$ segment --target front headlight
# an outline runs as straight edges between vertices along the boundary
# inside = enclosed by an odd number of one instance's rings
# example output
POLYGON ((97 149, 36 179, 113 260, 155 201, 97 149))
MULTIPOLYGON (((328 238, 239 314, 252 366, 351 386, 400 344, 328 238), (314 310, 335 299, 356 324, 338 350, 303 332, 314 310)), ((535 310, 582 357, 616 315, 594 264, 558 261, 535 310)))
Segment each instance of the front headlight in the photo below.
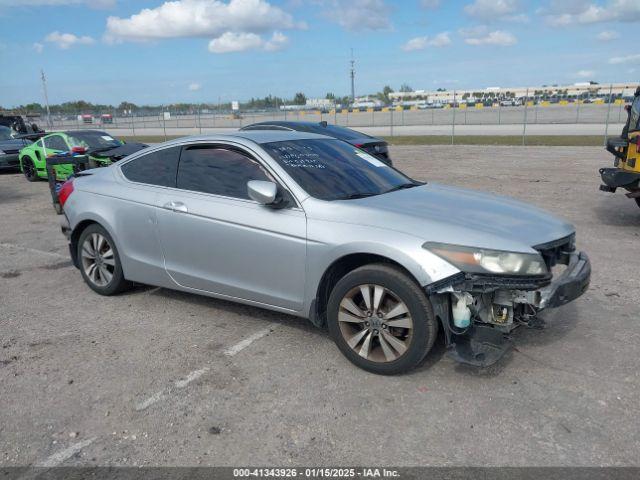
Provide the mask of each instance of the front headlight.
POLYGON ((0 150, 0 155, 4 155, 6 153, 4 151, 0 150))
POLYGON ((540 254, 511 252, 446 244, 431 242, 427 242, 422 247, 426 249, 454 265, 463 272, 517 275, 542 275, 548 273, 545 262, 540 254))

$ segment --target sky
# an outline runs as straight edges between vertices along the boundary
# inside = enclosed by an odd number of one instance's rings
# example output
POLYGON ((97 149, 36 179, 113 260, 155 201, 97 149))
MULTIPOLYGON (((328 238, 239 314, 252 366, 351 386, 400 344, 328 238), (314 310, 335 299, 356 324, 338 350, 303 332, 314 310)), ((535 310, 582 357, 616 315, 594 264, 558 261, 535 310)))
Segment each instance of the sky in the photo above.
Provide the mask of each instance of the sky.
POLYGON ((374 93, 389 85, 396 90, 403 84, 423 90, 531 86, 596 81, 600 83, 638 81, 640 56, 635 34, 640 24, 640 0, 292 0, 0 0, 0 105, 5 108, 44 100, 39 71, 45 69, 50 103, 83 99, 95 103, 117 104, 123 101, 155 105, 183 102, 243 101, 272 94, 291 99, 300 90, 310 97, 324 97, 328 91, 340 96, 350 94, 349 64, 352 48, 356 64, 356 95, 374 93))

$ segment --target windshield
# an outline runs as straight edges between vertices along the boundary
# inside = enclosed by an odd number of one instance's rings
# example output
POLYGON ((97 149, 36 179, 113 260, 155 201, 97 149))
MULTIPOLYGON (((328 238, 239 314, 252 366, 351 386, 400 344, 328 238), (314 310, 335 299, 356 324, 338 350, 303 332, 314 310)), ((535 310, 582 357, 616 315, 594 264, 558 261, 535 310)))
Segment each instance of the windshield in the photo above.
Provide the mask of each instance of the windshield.
POLYGON ((97 149, 114 148, 122 145, 122 142, 112 137, 105 132, 96 131, 94 132, 75 132, 67 134, 69 143, 73 147, 77 146, 86 148, 87 149, 97 149))
POLYGON ((348 199, 376 195, 401 188, 414 186, 419 184, 376 158, 343 141, 330 139, 307 139, 266 143, 263 147, 307 193, 316 198, 326 200, 348 199))
POLYGON ((12 133, 11 129, 5 126, 0 125, 0 141, 8 140, 12 139, 11 133, 12 133))

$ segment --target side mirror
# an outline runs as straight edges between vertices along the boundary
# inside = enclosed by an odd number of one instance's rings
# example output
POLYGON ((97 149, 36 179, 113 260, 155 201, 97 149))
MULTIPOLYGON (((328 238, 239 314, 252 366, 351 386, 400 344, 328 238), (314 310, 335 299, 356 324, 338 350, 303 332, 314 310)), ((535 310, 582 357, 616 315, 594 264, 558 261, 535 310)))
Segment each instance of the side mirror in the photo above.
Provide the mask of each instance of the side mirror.
POLYGON ((247 189, 249 198, 263 205, 272 205, 276 203, 278 195, 278 189, 275 183, 268 181, 251 180, 247 182, 247 189))

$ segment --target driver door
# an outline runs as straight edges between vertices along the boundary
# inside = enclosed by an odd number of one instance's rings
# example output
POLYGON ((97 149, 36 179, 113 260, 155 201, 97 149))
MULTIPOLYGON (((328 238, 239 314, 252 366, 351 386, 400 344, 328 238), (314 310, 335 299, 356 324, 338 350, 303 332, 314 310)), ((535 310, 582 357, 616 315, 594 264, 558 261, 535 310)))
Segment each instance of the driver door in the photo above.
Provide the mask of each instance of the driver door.
POLYGON ((298 311, 302 309, 305 283, 306 253, 306 217, 303 210, 294 205, 288 208, 276 209, 262 205, 248 198, 246 185, 249 180, 275 180, 260 162, 246 151, 227 144, 198 144, 183 147, 179 163, 176 189, 168 189, 157 196, 157 228, 163 251, 166 271, 178 285, 227 297, 298 311))

